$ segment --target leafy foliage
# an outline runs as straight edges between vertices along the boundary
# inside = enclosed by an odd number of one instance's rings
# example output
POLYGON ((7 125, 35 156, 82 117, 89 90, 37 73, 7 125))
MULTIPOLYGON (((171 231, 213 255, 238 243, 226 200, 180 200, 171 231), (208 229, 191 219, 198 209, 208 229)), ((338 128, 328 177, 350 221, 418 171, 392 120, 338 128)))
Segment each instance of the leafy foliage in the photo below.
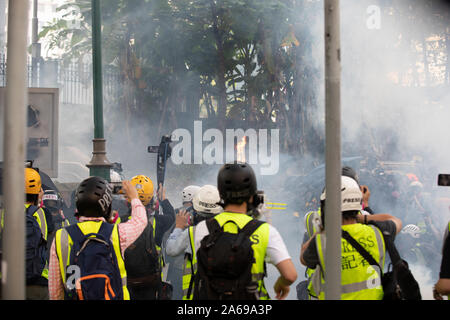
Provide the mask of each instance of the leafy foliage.
MULTIPOLYGON (((307 42, 300 39, 296 28, 307 15, 300 14, 305 4, 287 0, 263 0, 259 1, 241 0, 188 0, 110 0, 102 2, 102 18, 103 58, 105 66, 112 66, 120 72, 123 89, 116 108, 126 115, 128 123, 134 118, 147 119, 161 130, 169 130, 181 125, 183 120, 205 117, 223 129, 229 121, 243 120, 247 127, 281 127, 288 131, 298 130, 300 102, 292 99, 301 95, 300 90, 310 90, 313 97, 314 86, 302 87, 296 83, 302 69, 308 69, 305 57, 307 42), (302 66, 299 59, 302 54, 302 66)), ((57 10, 66 13, 63 18, 44 28, 40 35, 48 40, 50 49, 58 48, 65 60, 79 59, 91 51, 91 20, 89 0, 70 0, 57 10), (78 6, 80 14, 78 28, 67 28, 66 17, 74 6, 78 6)), ((293 140, 289 143, 293 149, 299 137, 286 132, 286 138, 293 140)))

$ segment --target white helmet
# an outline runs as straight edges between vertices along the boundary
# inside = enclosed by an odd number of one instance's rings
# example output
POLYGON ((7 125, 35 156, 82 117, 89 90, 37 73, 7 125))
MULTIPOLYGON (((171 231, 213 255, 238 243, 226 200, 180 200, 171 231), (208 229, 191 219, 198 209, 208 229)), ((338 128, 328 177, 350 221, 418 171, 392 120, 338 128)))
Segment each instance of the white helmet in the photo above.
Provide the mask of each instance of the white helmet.
POLYGON ((117 171, 113 170, 110 170, 110 181, 113 183, 117 183, 122 181, 122 179, 120 175, 117 171))
MULTIPOLYGON (((362 210, 362 193, 358 184, 355 180, 351 178, 346 176, 341 176, 341 212, 348 211, 357 211, 362 210)), ((321 194, 320 200, 326 200, 326 190, 321 194)))
POLYGON ((200 188, 199 186, 192 185, 188 185, 190 186, 185 187, 182 192, 182 201, 183 203, 188 202, 192 202, 195 194, 200 188))
POLYGON ((199 214, 213 215, 221 213, 224 209, 218 204, 220 200, 220 196, 217 187, 210 185, 205 185, 198 190, 195 194, 193 200, 193 206, 195 211, 199 214))

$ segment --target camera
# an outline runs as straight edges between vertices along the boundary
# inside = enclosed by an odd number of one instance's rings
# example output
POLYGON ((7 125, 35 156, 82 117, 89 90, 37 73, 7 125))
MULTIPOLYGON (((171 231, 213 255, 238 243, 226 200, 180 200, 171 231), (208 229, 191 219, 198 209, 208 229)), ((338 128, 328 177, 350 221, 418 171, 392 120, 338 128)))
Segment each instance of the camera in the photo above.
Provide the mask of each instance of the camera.
MULTIPOLYGON (((166 144, 170 144, 172 141, 173 143, 172 136, 168 135, 165 135, 161 137, 161 141, 160 145, 156 146, 148 146, 147 150, 149 154, 150 153, 158 153, 162 152, 163 148, 165 145, 166 144)), ((168 157, 170 157, 169 154, 168 157)))
POLYGON ((253 201, 254 208, 255 207, 259 207, 257 206, 261 205, 265 203, 265 196, 264 191, 258 190, 254 196, 253 201))
POLYGON ((256 219, 260 219, 262 218, 264 214, 263 212, 265 200, 265 196, 264 191, 259 190, 258 189, 253 197, 253 202, 248 204, 249 215, 254 218, 256 219))
POLYGON ((172 136, 170 135, 166 135, 162 136, 161 142, 167 143, 171 143, 172 141, 172 136))
POLYGON ((112 188, 113 194, 123 194, 122 187, 122 183, 120 182, 111 182, 110 184, 112 188))

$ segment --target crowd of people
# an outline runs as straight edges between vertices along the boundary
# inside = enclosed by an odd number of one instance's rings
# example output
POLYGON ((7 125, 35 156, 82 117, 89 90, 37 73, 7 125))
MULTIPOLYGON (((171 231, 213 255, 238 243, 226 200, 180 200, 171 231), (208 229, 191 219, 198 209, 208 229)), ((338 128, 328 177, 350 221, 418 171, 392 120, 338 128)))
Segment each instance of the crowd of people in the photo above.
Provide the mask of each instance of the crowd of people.
MULTIPOLYGON (((223 165, 219 170, 216 183, 199 186, 190 185, 183 189, 181 196, 182 207, 175 209, 166 197, 166 191, 163 185, 156 186, 148 176, 138 175, 128 180, 121 181, 119 189, 101 177, 90 177, 82 181, 74 191, 75 223, 65 217, 62 197, 58 190, 43 190, 39 170, 35 168, 25 168, 26 264, 26 299, 36 300, 253 300, 286 299, 300 272, 305 272, 307 279, 294 285, 299 300, 325 299, 326 285, 325 281, 326 223, 326 189, 322 189, 317 207, 304 215, 305 234, 296 254, 305 270, 297 270, 281 234, 273 224, 263 218, 264 193, 258 189, 256 175, 248 163, 233 162, 223 165), (270 296, 264 280, 267 276, 267 264, 272 264, 279 274, 273 286, 274 297, 270 296)), ((384 296, 382 279, 388 263, 393 261, 386 247, 395 243, 402 258, 410 259, 409 254, 416 249, 416 242, 419 232, 434 252, 440 252, 436 267, 439 279, 433 288, 433 297, 440 300, 450 293, 450 222, 439 234, 440 225, 425 229, 413 214, 419 209, 403 208, 411 214, 402 220, 396 213, 377 213, 369 206, 370 190, 368 186, 361 184, 357 173, 351 167, 343 167, 341 181, 342 238, 341 243, 341 299, 356 300, 381 300, 384 296), (401 238, 400 234, 412 236, 401 238)), ((410 196, 417 198, 418 183, 412 178, 413 191, 410 196)), ((4 228, 3 218, 6 213, 1 210, 1 227, 4 228)))

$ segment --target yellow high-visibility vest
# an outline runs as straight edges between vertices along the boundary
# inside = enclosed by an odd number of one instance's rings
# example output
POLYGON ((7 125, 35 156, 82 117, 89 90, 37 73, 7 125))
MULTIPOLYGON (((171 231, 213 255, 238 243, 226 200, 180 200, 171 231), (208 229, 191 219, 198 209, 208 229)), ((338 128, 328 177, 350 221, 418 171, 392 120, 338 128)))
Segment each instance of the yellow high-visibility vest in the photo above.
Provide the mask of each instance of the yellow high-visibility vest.
MULTIPOLYGON (((254 242, 252 246, 255 260, 251 269, 253 281, 258 283, 257 295, 259 300, 269 300, 270 298, 264 284, 265 270, 265 260, 267 247, 269 239, 269 225, 265 222, 252 234, 251 241, 254 242)), ((192 299, 193 288, 191 288, 191 296, 187 298, 187 290, 191 281, 191 279, 197 270, 197 263, 195 243, 194 239, 195 227, 189 227, 189 235, 190 243, 193 254, 192 256, 185 260, 185 266, 183 274, 183 300, 188 300, 192 299), (194 274, 191 273, 193 269, 194 274)), ((222 212, 214 217, 222 228, 224 225, 224 232, 237 233, 236 225, 231 223, 225 224, 228 221, 234 221, 241 230, 253 218, 245 214, 225 212, 222 212)))
MULTIPOLYGON (((358 251, 349 244, 345 239, 341 238, 341 252, 342 256, 341 265, 341 300, 381 300, 383 297, 383 290, 381 282, 381 277, 382 271, 376 266, 372 266, 360 255, 358 251)), ((380 230, 375 226, 356 223, 354 224, 342 225, 342 229, 345 230, 369 252, 382 268, 384 266, 386 249, 383 236, 380 230)), ((310 293, 318 293, 318 299, 324 299, 324 273, 326 272, 324 260, 325 234, 317 234, 315 239, 320 262, 319 269, 319 273, 315 272, 314 277, 309 286, 310 293)))
MULTIPOLYGON (((56 231, 55 238, 55 246, 60 268, 62 280, 67 291, 68 290, 66 282, 67 278, 66 271, 70 264, 70 252, 73 245, 73 241, 64 227, 56 231)), ((124 300, 130 300, 130 296, 127 287, 127 276, 124 262, 121 251, 117 224, 115 224, 111 236, 111 242, 112 242, 122 281, 123 297, 124 300)), ((83 234, 98 233, 102 224, 107 222, 99 221, 85 221, 77 224, 83 234)))
MULTIPOLYGON (((42 236, 47 242, 48 238, 48 229, 47 222, 45 217, 45 213, 43 209, 39 207, 37 211, 33 214, 33 216, 37 221, 41 230, 42 236)), ((42 278, 48 279, 48 258, 41 274, 42 278)), ((32 204, 25 204, 25 210, 27 210, 31 205, 32 204)))

